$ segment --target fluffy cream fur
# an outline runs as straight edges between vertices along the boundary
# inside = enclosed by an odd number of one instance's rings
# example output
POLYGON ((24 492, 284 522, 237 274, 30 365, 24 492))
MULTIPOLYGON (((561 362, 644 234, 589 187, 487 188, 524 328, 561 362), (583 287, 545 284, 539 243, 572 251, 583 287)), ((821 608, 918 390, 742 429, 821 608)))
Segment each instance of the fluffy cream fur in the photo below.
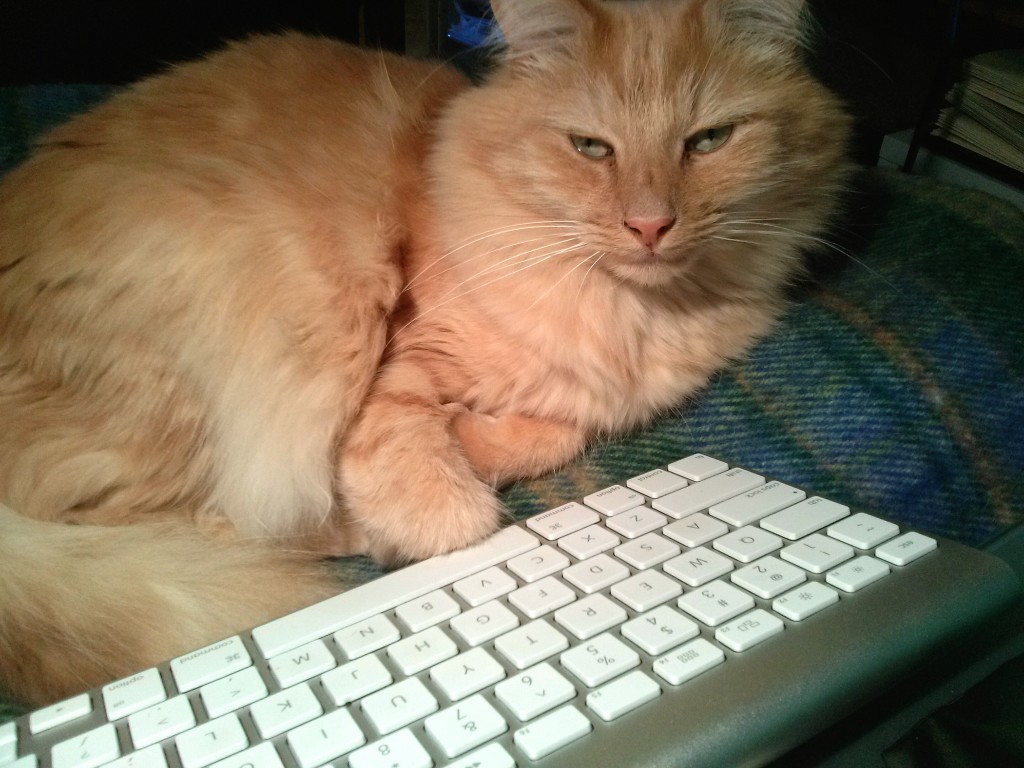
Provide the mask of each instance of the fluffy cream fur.
POLYGON ((682 399, 769 329, 783 307, 782 290, 800 268, 799 252, 824 229, 843 180, 847 122, 835 100, 807 75, 800 62, 800 0, 701 0, 627 3, 592 0, 503 0, 493 3, 508 46, 499 69, 475 88, 449 68, 294 35, 254 39, 151 79, 47 136, 35 155, 0 185, 0 499, 26 518, 0 512, 0 680, 19 698, 37 704, 113 679, 307 602, 332 588, 310 555, 364 552, 394 564, 465 546, 496 530, 502 520, 494 486, 557 467, 595 438, 635 428, 682 399))

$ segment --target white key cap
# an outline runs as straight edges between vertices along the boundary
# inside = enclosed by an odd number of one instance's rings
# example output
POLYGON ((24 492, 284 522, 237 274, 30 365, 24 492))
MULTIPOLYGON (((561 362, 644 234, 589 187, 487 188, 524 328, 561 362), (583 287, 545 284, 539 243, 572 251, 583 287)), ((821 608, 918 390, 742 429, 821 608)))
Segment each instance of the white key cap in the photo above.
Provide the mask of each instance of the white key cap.
POLYGON ((576 600, 576 592, 553 576, 545 578, 516 590, 508 596, 509 602, 531 619, 539 617, 576 600))
POLYGON ((869 556, 862 556, 845 563, 826 573, 826 582, 847 592, 855 592, 884 577, 890 573, 890 568, 886 563, 869 556))
POLYGON ((781 619, 761 609, 757 609, 719 627, 715 633, 715 639, 736 652, 742 652, 747 650, 775 635, 781 633, 784 629, 784 624, 781 619))
POLYGON ((405 675, 413 675, 435 664, 452 657, 458 653, 457 645, 438 627, 432 627, 424 631, 406 638, 390 646, 387 651, 388 655, 405 675))
POLYGON ((158 670, 151 668, 130 677, 108 684, 101 689, 107 720, 115 720, 127 716, 166 699, 166 692, 158 670))
POLYGON ((830 526, 827 530, 828 535, 860 549, 872 549, 895 536, 899 533, 899 527, 893 523, 865 513, 857 513, 830 526))
POLYGON ((15 761, 17 754, 17 727, 15 722, 11 721, 0 725, 0 766, 15 761))
POLYGON ((584 560, 614 547, 622 541, 612 532, 601 526, 589 526, 559 539, 558 546, 579 560, 584 560))
MULTIPOLYGON (((132 752, 104 766, 104 768, 168 768, 167 758, 161 745, 152 745, 146 748, 132 752)), ((20 766, 16 763, 12 765, 5 765, 4 768, 38 768, 34 762, 31 766, 20 766)))
POLYGON ((51 768, 95 768, 120 757, 120 749, 116 732, 113 724, 105 724, 56 744, 51 751, 51 768))
POLYGON ((409 678, 365 698, 361 702, 363 713, 380 734, 384 735, 404 727, 438 710, 438 703, 419 678, 409 678))
POLYGON ((430 768, 434 765, 433 760, 409 729, 403 729, 358 749, 348 757, 349 768, 430 768))
POLYGON ((626 611, 620 606, 601 594, 593 594, 555 612, 554 617, 555 621, 579 639, 586 639, 611 628, 625 621, 627 617, 626 611))
MULTIPOLYGON (((170 661, 171 671, 179 691, 185 693, 215 680, 250 666, 252 661, 241 639, 236 636, 210 645, 170 661)), ((303 643, 297 643, 290 647, 296 647, 303 643)))
POLYGON ((178 754, 183 768, 201 768, 240 752, 250 745, 243 728, 236 715, 230 714, 207 722, 178 736, 175 742, 178 754))
POLYGON ((661 606, 629 621, 622 625, 621 634, 650 655, 660 655, 699 634, 699 628, 697 624, 669 606, 661 606))
POLYGON ((712 476, 722 473, 728 469, 728 465, 724 462, 700 453, 696 453, 668 465, 669 470, 692 481, 702 481, 712 476))
MULTIPOLYGON (((39 757, 35 754, 31 754, 15 759, 11 762, 4 761, 2 764, 5 768, 39 768, 39 757)), ((106 765, 114 765, 114 763, 109 763, 106 765)), ((157 768, 164 768, 158 766, 157 768)))
POLYGON ((519 626, 519 617, 501 603, 495 600, 479 606, 452 619, 449 627, 470 646, 477 646, 511 630, 519 626))
POLYGON ((474 648, 435 666, 430 671, 431 680, 450 700, 457 701, 477 692, 505 678, 506 674, 503 666, 499 663, 483 648, 474 648))
POLYGON ((717 580, 682 596, 677 602, 678 607, 709 626, 717 626, 754 607, 755 603, 751 595, 730 584, 717 580))
POLYGON ((709 510, 711 515, 736 527, 740 527, 751 524, 764 517, 805 499, 807 495, 804 491, 777 481, 772 481, 751 491, 711 506, 709 510))
POLYGON ((506 563, 506 567, 524 581, 530 583, 559 572, 570 565, 569 557, 548 545, 542 545, 536 549, 511 559, 506 563))
POLYGON ((571 502, 540 514, 527 520, 526 525, 529 529, 549 540, 554 540, 598 522, 601 518, 598 513, 576 502, 571 502))
POLYGON ((853 557, 855 553, 852 547, 833 538, 818 533, 814 533, 797 542, 782 549, 779 553, 782 559, 789 561, 813 573, 822 573, 853 557))
POLYGON ((499 567, 492 567, 470 577, 453 583, 453 591, 468 604, 474 607, 495 599, 512 591, 518 587, 516 580, 499 567))
POLYGON ((399 640, 401 636, 399 629, 385 615, 377 615, 334 633, 335 642, 343 651, 349 659, 356 659, 399 640))
POLYGON ((135 713, 128 718, 128 728, 134 748, 140 749, 180 733, 193 727, 196 721, 192 707, 186 696, 180 695, 135 713))
POLYGON ((885 543, 877 548, 875 555, 883 560, 898 566, 905 566, 924 555, 937 549, 937 543, 935 539, 916 532, 908 532, 885 543))
POLYGON ((588 687, 596 687, 639 665, 640 659, 638 654, 609 633, 602 633, 589 641, 563 653, 560 658, 561 664, 588 687))
POLYGON ((712 505, 755 488, 764 482, 764 477, 739 468, 735 468, 652 501, 652 507, 678 519, 706 509, 712 505))
POLYGON ((475 695, 427 718, 424 724, 426 730, 438 745, 447 758, 454 758, 498 736, 508 730, 507 723, 492 705, 481 695, 475 695))
POLYGON ((701 546, 728 532, 729 528, 726 524, 703 513, 695 513, 666 526, 663 531, 665 535, 686 546, 692 548, 701 546))
POLYGON ((64 700, 32 712, 29 716, 29 733, 36 734, 67 723, 92 712, 92 703, 88 692, 64 700))
POLYGON ((790 507, 763 518, 760 522, 761 527, 792 540, 799 539, 849 515, 848 507, 818 496, 814 496, 790 507))
POLYGON ((644 503, 644 498, 640 493, 618 485, 615 485, 584 497, 584 503, 588 506, 607 516, 613 516, 644 503))
POLYGON ((517 730, 514 735, 514 743, 532 760, 539 760, 560 748, 588 734, 593 729, 590 721, 572 705, 568 705, 544 717, 517 730))
POLYGON ((310 721, 323 714, 322 707, 307 683, 303 683, 275 694, 252 705, 249 712, 262 738, 269 739, 302 724, 310 721))
POLYGON ((422 561, 392 572, 365 584, 256 628, 251 635, 265 657, 274 656, 362 621, 443 586, 528 551, 538 546, 537 538, 518 526, 509 526, 479 544, 445 555, 422 561))
POLYGON ((657 571, 651 571, 643 573, 639 573, 613 586, 611 590, 612 596, 637 612, 643 612, 651 609, 680 595, 683 589, 678 582, 657 571))
POLYGON ((664 571, 692 587, 697 587, 732 571, 735 565, 733 560, 705 547, 698 547, 680 555, 666 562, 663 566, 664 571))
POLYGON ((267 688, 257 669, 251 667, 204 686, 200 689, 200 696, 208 717, 212 719, 237 710, 267 696, 267 688))
POLYGON ((448 764, 448 768, 516 768, 515 761, 505 748, 500 743, 492 743, 448 764))
POLYGON ((639 491, 650 498, 657 498, 684 487, 688 484, 687 480, 680 476, 661 469, 656 469, 627 480, 627 487, 639 491))
POLYGON ((794 565, 782 561, 772 556, 767 556, 732 573, 730 578, 733 583, 764 599, 774 598, 789 589, 806 581, 806 572, 794 565))
POLYGON ((518 669, 523 669, 544 660, 568 647, 569 643, 567 638, 544 619, 538 619, 496 639, 494 648, 518 669))
POLYGON ((774 534, 755 526, 745 526, 715 540, 712 545, 717 550, 726 554, 743 563, 748 563, 782 548, 782 539, 774 534))
POLYGON ((495 696, 520 720, 527 721, 575 697, 576 689, 569 680, 559 673, 546 661, 520 673, 496 685, 494 689, 495 696))
POLYGON ((636 670, 589 693, 586 699, 587 706, 605 721, 614 720, 661 695, 661 688, 655 681, 642 671, 636 670))
POLYGON ((256 746, 243 751, 215 764, 212 768, 285 768, 273 744, 269 742, 263 742, 256 746))
POLYGON ((819 582, 811 581, 775 599, 772 605, 773 610, 794 621, 801 621, 831 605, 839 602, 839 596, 836 590, 819 582))
POLYGON ((343 665, 325 674, 321 679, 321 684, 333 703, 339 707, 379 690, 392 683, 394 678, 377 656, 366 656, 343 665))
POLYGON ((642 570, 652 567, 679 554, 681 550, 678 545, 654 533, 649 533, 637 539, 628 542, 615 548, 615 556, 635 568, 642 570))
POLYGON ((722 649, 702 638, 698 638, 655 660, 653 667, 655 673, 672 685, 677 686, 699 675, 725 661, 725 655, 722 649))
POLYGON ((289 732, 286 739, 289 748, 301 768, 313 768, 327 763, 364 744, 366 740, 363 733, 348 710, 343 708, 331 712, 289 732))
POLYGON ((602 554, 589 560, 578 563, 566 569, 562 574, 565 580, 589 594, 603 589, 617 582, 627 578, 630 574, 629 568, 618 560, 602 554))
POLYGON ((323 641, 317 640, 269 660, 269 666, 278 682, 279 687, 283 689, 310 679, 334 668, 337 664, 335 658, 323 641))
POLYGON ((462 610, 456 600, 443 590, 436 590, 400 606, 395 611, 397 618, 412 632, 419 632, 436 625, 459 614, 462 610))
POLYGON ((665 515, 659 513, 648 507, 637 507, 606 521, 606 527, 629 539, 633 539, 661 528, 667 523, 668 519, 665 515))

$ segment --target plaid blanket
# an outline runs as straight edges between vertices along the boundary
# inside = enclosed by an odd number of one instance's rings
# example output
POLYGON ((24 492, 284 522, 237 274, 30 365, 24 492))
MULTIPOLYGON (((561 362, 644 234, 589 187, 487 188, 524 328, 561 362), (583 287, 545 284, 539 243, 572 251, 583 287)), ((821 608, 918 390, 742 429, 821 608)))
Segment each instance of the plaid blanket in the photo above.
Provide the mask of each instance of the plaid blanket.
MULTIPOLYGON (((562 471, 507 489, 502 496, 515 517, 525 517, 698 450, 792 482, 865 511, 877 510, 901 523, 979 547, 1024 518, 1024 213, 987 195, 904 175, 866 170, 852 196, 852 218, 838 236, 843 252, 829 250, 812 256, 812 277, 794 290, 792 309, 774 334, 759 344, 748 358, 721 373, 703 392, 639 433, 599 445, 562 471)), ((109 90, 100 86, 49 86, 0 90, 0 173, 23 158, 37 132, 102 99, 109 90)), ((379 569, 364 558, 348 558, 337 565, 348 583, 360 583, 380 574, 379 569)))

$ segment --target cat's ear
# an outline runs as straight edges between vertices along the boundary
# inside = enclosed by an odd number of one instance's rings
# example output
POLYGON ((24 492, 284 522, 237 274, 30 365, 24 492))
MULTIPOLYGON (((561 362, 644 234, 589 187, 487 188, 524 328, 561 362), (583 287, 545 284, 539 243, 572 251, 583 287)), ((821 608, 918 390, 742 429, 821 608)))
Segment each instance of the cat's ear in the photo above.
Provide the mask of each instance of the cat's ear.
POLYGON ((599 12, 597 5, 591 0, 492 0, 491 6, 501 34, 500 44, 504 47, 506 58, 514 60, 542 60, 549 56, 570 51, 592 27, 599 12))
POLYGON ((710 6, 729 26, 753 44, 766 47, 766 53, 794 53, 807 46, 811 28, 810 16, 806 11, 806 0, 707 0, 706 5, 710 6))

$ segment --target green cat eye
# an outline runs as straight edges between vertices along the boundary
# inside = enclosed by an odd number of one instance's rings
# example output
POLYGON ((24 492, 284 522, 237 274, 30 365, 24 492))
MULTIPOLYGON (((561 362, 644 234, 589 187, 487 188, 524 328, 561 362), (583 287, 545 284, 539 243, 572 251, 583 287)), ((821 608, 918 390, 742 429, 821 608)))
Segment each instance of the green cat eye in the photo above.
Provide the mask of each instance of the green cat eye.
POLYGON ((686 140, 686 151, 701 153, 708 153, 717 150, 727 142, 733 131, 733 124, 728 124, 699 131, 686 140))
POLYGON ((613 147, 608 143, 602 140, 594 138, 570 134, 570 138, 577 150, 582 154, 590 158, 599 159, 611 157, 614 153, 613 147))

